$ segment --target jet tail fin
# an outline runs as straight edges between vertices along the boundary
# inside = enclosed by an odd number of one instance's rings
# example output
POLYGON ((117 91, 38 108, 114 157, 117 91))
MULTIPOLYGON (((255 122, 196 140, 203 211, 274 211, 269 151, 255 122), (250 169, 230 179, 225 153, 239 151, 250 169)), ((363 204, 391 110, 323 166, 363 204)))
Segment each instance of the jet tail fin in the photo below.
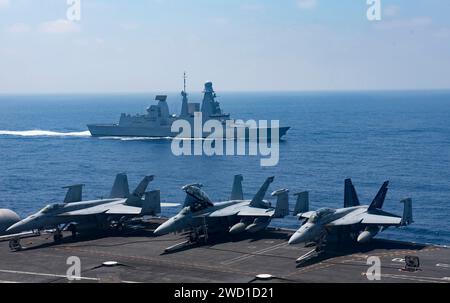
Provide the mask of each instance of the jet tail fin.
POLYGON ((243 193, 242 186, 243 176, 241 175, 236 175, 234 178, 234 180, 230 200, 243 200, 243 193))
POLYGON ((351 179, 346 179, 345 181, 344 200, 344 207, 346 208, 348 207, 359 206, 360 204, 356 191, 351 179))
POLYGON ((385 181, 376 196, 372 202, 369 208, 369 210, 380 209, 382 209, 388 190, 389 181, 385 181))
POLYGON ((142 197, 143 197, 150 182, 154 180, 154 176, 146 176, 140 183, 137 187, 133 192, 131 196, 127 199, 126 204, 129 205, 133 205, 140 204, 142 197))
POLYGON ((64 189, 68 189, 64 201, 64 203, 70 203, 81 202, 82 200, 82 190, 84 186, 83 184, 78 184, 80 185, 75 185, 64 187, 62 188, 64 189))
POLYGON ((414 222, 413 219, 412 203, 412 199, 410 198, 400 201, 402 202, 400 203, 404 203, 404 209, 402 218, 401 225, 406 226, 411 224, 414 222))
POLYGON ((309 192, 305 191, 294 195, 297 196, 297 201, 295 206, 293 215, 296 216, 301 213, 304 213, 309 211, 309 192))
POLYGON ((272 177, 268 177, 257 193, 252 200, 250 204, 251 207, 264 207, 265 205, 263 202, 263 200, 270 185, 274 180, 276 178, 272 177))
POLYGON ((113 186, 110 194, 110 198, 127 198, 130 196, 128 180, 126 173, 122 173, 117 175, 113 186))
POLYGON ((289 215, 289 190, 285 189, 281 189, 272 193, 272 196, 276 196, 277 198, 277 202, 274 215, 274 218, 284 218, 284 217, 289 215))
POLYGON ((143 201, 142 210, 142 215, 155 216, 161 213, 160 190, 154 190, 156 191, 146 192, 145 195, 145 200, 143 201))
POLYGON ((133 192, 133 195, 137 197, 142 197, 145 193, 148 186, 150 182, 154 180, 154 176, 146 176, 144 178, 133 192))

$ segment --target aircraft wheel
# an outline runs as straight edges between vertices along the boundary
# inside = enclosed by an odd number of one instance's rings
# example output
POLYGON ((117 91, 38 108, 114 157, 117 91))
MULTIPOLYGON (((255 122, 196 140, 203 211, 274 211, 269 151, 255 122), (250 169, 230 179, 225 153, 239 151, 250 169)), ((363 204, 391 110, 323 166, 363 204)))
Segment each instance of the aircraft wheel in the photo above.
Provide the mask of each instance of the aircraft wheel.
POLYGON ((73 224, 69 226, 68 229, 71 233, 71 236, 74 241, 77 237, 77 229, 76 225, 73 225, 73 224))
POLYGON ((55 243, 60 243, 62 240, 63 236, 60 234, 54 234, 53 238, 55 243))
POLYGON ((13 252, 22 250, 22 247, 20 243, 20 239, 13 239, 9 241, 9 247, 12 252, 13 250, 13 252))
POLYGON ((116 230, 120 233, 124 231, 124 224, 123 223, 119 223, 117 226, 116 230))

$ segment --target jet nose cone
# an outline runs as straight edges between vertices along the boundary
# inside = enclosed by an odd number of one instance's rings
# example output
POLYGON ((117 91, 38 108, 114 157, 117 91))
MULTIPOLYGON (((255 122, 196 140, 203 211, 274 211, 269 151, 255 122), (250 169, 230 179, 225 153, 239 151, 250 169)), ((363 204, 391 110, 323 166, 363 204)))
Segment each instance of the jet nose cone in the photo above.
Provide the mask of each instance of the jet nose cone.
POLYGON ((161 230, 161 226, 159 227, 154 231, 154 235, 159 236, 163 235, 164 234, 162 228, 161 230))
POLYGON ((26 232, 39 229, 40 225, 40 219, 39 218, 34 216, 30 216, 30 217, 24 219, 14 224, 8 228, 6 232, 13 234, 19 233, 26 232))
POLYGON ((9 227, 6 231, 6 232, 11 233, 18 233, 23 231, 24 224, 23 222, 20 222, 16 223, 9 227))
POLYGON ((304 237, 303 233, 301 233, 297 231, 297 232, 292 235, 288 242, 289 245, 293 245, 298 244, 304 242, 304 237))
POLYGON ((170 224, 167 224, 167 222, 161 225, 154 231, 154 235, 159 236, 161 236, 170 233, 170 224))

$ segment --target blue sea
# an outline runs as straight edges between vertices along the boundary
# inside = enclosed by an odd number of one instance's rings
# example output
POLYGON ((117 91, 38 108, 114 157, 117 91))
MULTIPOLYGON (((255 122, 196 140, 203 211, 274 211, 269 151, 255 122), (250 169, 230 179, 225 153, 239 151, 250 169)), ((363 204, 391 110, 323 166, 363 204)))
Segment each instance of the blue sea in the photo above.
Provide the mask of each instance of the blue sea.
MULTIPOLYGON (((415 223, 407 228, 386 230, 377 237, 427 243, 450 244, 450 91, 411 91, 407 92, 248 93, 219 93, 219 99, 223 109, 235 118, 252 119, 279 119, 281 124, 293 127, 280 145, 280 163, 274 167, 260 167, 260 157, 231 156, 208 156, 176 157, 171 153, 171 141, 166 139, 121 138, 92 138, 87 131, 86 124, 117 122, 121 113, 142 113, 153 101, 155 94, 0 96, 0 208, 9 208, 24 216, 36 211, 46 204, 61 201, 65 194, 62 186, 85 183, 85 198, 107 197, 116 173, 128 172, 131 187, 135 186, 143 176, 150 174, 157 176, 150 188, 161 190, 163 201, 183 203, 184 195, 180 188, 185 184, 200 182, 213 200, 228 199, 234 174, 244 174, 244 195, 250 199, 266 178, 273 175, 276 179, 270 190, 288 188, 293 193, 310 190, 311 208, 343 206, 344 179, 352 177, 362 203, 370 203, 383 182, 390 179, 391 183, 384 209, 401 215, 403 206, 398 202, 405 197, 413 198, 415 223)), ((272 222, 275 226, 295 228, 300 224, 294 216, 272 222)), ((182 107, 179 94, 169 94, 169 105, 173 113, 178 113, 182 107)), ((201 93, 192 93, 191 102, 201 100, 201 93)), ((163 215, 169 216, 177 213, 176 209, 165 209, 163 215)), ((295 202, 291 196, 292 207, 295 202)))

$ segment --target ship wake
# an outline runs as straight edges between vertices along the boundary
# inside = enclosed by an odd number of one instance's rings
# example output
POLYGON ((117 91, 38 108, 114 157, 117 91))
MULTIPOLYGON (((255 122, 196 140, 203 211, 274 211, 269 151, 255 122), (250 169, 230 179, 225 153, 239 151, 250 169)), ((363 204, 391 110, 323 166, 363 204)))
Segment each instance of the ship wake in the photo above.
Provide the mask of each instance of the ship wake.
POLYGON ((27 137, 90 137, 91 135, 89 131, 77 132, 58 132, 46 130, 36 130, 16 131, 4 130, 0 130, 0 136, 4 136, 27 137))
POLYGON ((121 137, 109 136, 105 136, 103 137, 99 137, 100 140, 110 140, 129 141, 144 141, 167 140, 171 140, 171 138, 169 137, 121 137))

